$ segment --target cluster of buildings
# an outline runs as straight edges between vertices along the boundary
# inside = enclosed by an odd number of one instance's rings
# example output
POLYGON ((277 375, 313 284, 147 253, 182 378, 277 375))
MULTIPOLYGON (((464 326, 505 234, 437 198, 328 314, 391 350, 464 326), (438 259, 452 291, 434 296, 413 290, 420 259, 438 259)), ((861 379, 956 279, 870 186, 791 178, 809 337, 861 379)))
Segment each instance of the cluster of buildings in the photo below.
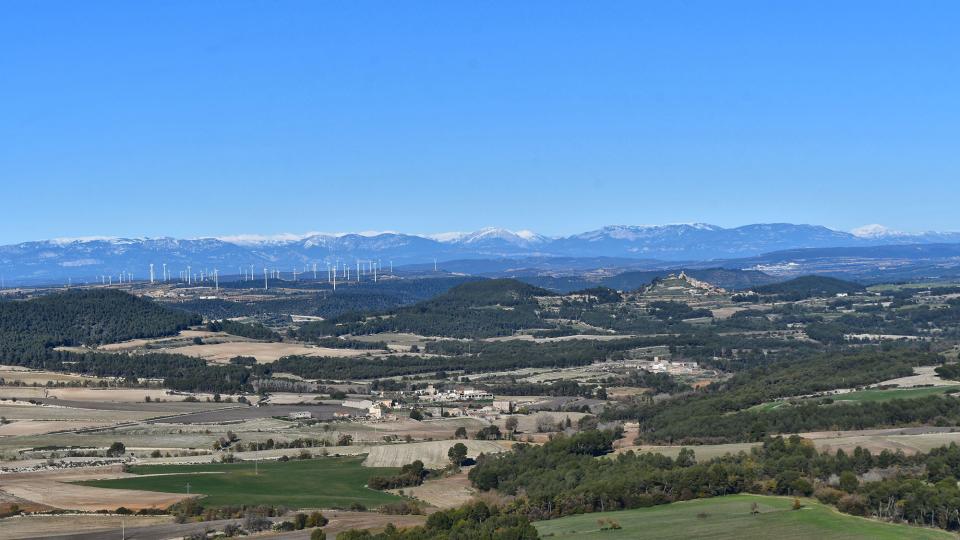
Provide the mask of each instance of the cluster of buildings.
POLYGON ((438 391, 432 384, 425 389, 416 392, 421 401, 434 402, 476 401, 492 400, 495 397, 489 391, 463 387, 456 387, 452 389, 443 391, 438 391))
POLYGON ((342 405, 345 407, 359 409, 367 411, 366 416, 376 419, 382 419, 387 415, 388 411, 396 405, 395 401, 391 399, 382 399, 376 400, 361 399, 357 400, 345 400, 342 405))
POLYGON ((697 362, 691 361, 670 361, 655 356, 652 362, 643 362, 642 368, 652 373, 667 373, 673 375, 691 375, 699 372, 699 367, 697 362))

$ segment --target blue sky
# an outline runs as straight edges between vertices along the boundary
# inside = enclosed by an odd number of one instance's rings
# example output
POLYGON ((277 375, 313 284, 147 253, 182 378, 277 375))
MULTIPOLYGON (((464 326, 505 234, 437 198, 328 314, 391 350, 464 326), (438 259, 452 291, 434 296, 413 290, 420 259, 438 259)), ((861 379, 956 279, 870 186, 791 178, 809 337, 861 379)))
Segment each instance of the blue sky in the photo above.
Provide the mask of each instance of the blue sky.
POLYGON ((650 224, 699 221, 725 226, 776 221, 823 224, 843 230, 873 222, 904 230, 960 230, 960 100, 959 4, 955 2, 293 2, 13 2, 0 3, 0 244, 65 235, 180 236, 387 229, 414 232, 469 230, 491 225, 563 235, 609 224, 650 224))

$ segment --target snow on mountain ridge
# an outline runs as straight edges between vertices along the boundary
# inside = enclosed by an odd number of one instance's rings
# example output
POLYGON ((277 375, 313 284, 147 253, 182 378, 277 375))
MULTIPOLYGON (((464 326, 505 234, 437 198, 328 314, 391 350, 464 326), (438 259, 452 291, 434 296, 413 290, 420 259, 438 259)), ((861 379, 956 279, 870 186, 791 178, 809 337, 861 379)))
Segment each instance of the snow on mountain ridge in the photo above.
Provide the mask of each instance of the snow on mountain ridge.
POLYGON ((906 233, 892 229, 880 224, 869 224, 854 229, 849 232, 859 238, 865 238, 872 239, 888 237, 895 237, 910 236, 906 233))

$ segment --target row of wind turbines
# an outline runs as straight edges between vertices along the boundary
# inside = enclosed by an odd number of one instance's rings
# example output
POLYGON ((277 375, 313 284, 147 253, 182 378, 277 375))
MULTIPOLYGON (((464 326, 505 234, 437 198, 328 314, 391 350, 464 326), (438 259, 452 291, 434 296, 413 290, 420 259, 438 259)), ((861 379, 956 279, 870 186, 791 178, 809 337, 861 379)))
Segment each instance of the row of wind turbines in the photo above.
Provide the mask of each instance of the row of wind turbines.
MULTIPOLYGON (((359 283, 365 280, 377 283, 385 273, 381 260, 365 259, 356 259, 355 270, 351 273, 352 267, 348 262, 337 259, 334 263, 326 262, 327 281, 335 291, 339 280, 340 284, 354 282, 359 283)), ((212 270, 204 269, 195 272, 191 265, 178 272, 176 279, 166 263, 162 263, 161 276, 155 274, 155 264, 149 263, 149 284, 161 283, 180 282, 189 286, 196 285, 202 286, 212 282, 215 290, 219 290, 219 279, 220 271, 216 268, 212 270)), ((298 281, 301 276, 312 274, 313 280, 318 280, 322 268, 318 271, 318 263, 314 262, 301 268, 294 266, 290 274, 292 281, 298 281)), ((259 280, 254 263, 248 266, 239 266, 237 275, 242 282, 253 282, 259 280)), ((282 271, 276 268, 270 269, 266 265, 263 269, 263 290, 269 290, 269 279, 282 280, 282 271)), ((123 270, 116 276, 118 284, 132 283, 135 279, 131 272, 123 270)), ((101 285, 111 285, 115 284, 113 275, 99 275, 101 285)), ((394 276, 393 260, 388 261, 389 275, 394 276)), ((434 259, 434 270, 437 270, 437 263, 434 259)))

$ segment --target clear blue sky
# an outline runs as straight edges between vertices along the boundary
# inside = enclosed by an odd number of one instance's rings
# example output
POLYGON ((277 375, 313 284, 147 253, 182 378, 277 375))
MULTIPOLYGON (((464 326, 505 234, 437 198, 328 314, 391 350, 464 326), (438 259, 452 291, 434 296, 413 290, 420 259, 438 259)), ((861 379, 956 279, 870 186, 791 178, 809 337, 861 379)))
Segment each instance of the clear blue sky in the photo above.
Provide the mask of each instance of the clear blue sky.
POLYGON ((725 226, 774 221, 815 223, 846 229, 873 222, 905 230, 960 230, 960 3, 952 1, 642 2, 327 2, 261 1, 63 2, 17 0, 0 3, 0 244, 58 236, 111 235, 181 236, 386 229, 414 232, 471 230, 488 224, 560 235, 610 225, 702 221, 725 226))

